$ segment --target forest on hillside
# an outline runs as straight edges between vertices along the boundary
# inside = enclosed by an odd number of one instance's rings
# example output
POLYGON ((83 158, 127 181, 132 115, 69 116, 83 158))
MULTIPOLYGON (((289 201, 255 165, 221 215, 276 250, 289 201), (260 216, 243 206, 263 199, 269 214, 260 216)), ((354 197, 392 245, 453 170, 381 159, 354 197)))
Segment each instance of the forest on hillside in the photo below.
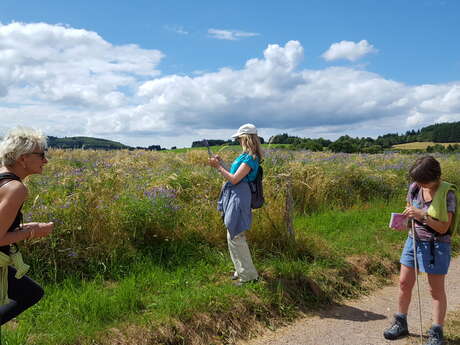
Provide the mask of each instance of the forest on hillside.
POLYGON ((380 136, 375 139, 370 137, 351 137, 347 135, 342 136, 335 141, 332 141, 322 138, 313 139, 309 138, 302 138, 294 136, 289 136, 287 133, 276 135, 270 138, 269 142, 273 144, 289 144, 296 149, 305 149, 313 151, 321 151, 326 149, 335 152, 356 153, 354 152, 371 153, 378 153, 390 148, 394 145, 415 142, 453 143, 445 147, 442 145, 434 145, 427 148, 429 152, 441 151, 456 152, 460 151, 460 145, 456 144, 460 142, 460 121, 457 122, 436 124, 425 127, 418 130, 411 130, 403 134, 391 133, 380 136))

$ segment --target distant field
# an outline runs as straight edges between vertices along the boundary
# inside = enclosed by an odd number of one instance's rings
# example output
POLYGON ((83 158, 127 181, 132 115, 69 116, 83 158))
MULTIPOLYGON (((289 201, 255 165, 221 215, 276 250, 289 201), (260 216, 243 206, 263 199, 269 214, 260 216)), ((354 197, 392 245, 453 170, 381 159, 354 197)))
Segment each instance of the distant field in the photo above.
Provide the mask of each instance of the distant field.
MULTIPOLYGON (((227 150, 240 151, 241 149, 242 148, 238 145, 222 145, 220 146, 211 146, 211 151, 217 153, 223 150, 227 150)), ((269 149, 267 148, 273 149, 277 148, 277 149, 281 148, 290 149, 292 145, 288 144, 262 144, 263 149, 269 149)), ((206 147, 194 147, 192 148, 180 148, 172 150, 167 150, 165 151, 176 153, 182 153, 187 152, 193 150, 206 150, 206 147)))
POLYGON ((420 149, 425 150, 428 146, 432 146, 438 144, 442 145, 446 147, 449 145, 460 144, 460 143, 444 143, 426 142, 415 142, 411 143, 407 143, 403 144, 393 145, 392 148, 397 149, 411 150, 420 149))

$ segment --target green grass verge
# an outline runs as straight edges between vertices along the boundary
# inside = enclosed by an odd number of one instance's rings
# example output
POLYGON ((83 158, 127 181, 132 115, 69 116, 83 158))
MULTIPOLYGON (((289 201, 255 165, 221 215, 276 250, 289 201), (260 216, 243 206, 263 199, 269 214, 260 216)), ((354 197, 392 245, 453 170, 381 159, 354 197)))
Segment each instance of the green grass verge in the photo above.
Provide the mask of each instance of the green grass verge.
POLYGON ((389 229, 388 226, 390 212, 401 212, 403 203, 402 200, 394 199, 388 202, 380 200, 369 203, 365 203, 357 205, 350 209, 341 211, 333 210, 323 212, 308 216, 298 217, 295 220, 294 225, 297 230, 313 237, 320 237, 326 241, 336 252, 342 256, 359 255, 376 255, 389 256, 395 259, 398 252, 394 250, 400 247, 401 243, 408 234, 389 229))

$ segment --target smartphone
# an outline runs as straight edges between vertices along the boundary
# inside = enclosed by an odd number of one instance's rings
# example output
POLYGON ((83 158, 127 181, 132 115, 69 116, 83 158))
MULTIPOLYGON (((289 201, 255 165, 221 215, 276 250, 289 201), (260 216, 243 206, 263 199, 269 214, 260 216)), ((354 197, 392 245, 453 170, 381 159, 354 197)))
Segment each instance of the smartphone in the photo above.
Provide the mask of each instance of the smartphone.
POLYGON ((210 157, 214 156, 213 155, 208 142, 205 138, 203 141, 203 143, 207 148, 208 156, 210 157))

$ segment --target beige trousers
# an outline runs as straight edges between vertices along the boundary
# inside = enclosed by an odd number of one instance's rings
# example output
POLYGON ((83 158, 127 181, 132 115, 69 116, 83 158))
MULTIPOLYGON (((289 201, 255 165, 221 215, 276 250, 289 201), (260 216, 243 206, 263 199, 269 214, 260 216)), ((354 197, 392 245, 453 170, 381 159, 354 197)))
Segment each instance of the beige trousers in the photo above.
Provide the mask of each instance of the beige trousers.
POLYGON ((258 279, 258 272, 254 266, 246 239, 245 233, 243 232, 231 239, 228 230, 227 233, 227 239, 230 255, 234 265, 236 273, 239 277, 240 281, 245 282, 253 280, 258 279))

